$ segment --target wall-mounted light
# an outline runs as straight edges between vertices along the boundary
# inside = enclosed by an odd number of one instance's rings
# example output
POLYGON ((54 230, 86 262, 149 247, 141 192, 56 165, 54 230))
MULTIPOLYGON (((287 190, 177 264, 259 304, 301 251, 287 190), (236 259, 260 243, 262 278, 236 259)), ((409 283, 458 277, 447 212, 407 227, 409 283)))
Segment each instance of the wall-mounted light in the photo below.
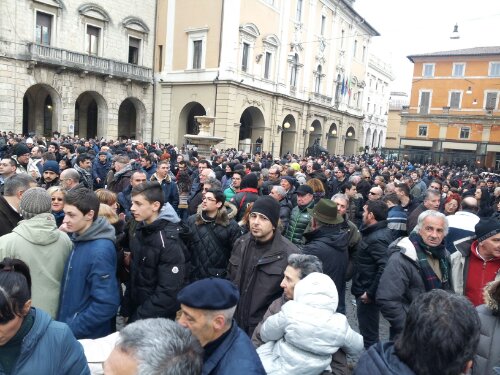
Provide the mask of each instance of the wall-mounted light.
POLYGON ((472 103, 472 105, 477 105, 477 103, 478 103, 476 98, 475 98, 472 103))
POLYGON ((331 131, 331 135, 336 136, 337 135, 337 131, 338 130, 334 129, 331 131))
POLYGON ((284 130, 285 129, 289 129, 290 127, 290 123, 289 122, 285 122, 283 125, 284 130))
POLYGON ((350 130, 347 134, 348 137, 352 137, 353 135, 353 134, 350 130))
POLYGON ((312 126, 310 126, 309 129, 310 132, 314 132, 315 128, 312 126))
POLYGON ((52 104, 51 106, 50 104, 46 106, 48 110, 51 110, 52 108, 52 104))
POLYGON ((471 93, 472 95, 472 90, 470 85, 466 91, 466 94, 470 95, 471 93))

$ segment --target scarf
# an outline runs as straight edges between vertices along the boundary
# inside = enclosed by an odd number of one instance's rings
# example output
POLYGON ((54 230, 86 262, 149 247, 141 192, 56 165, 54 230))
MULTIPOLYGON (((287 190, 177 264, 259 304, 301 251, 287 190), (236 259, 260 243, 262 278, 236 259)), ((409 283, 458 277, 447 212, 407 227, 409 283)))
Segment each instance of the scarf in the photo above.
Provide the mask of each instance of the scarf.
POLYGON ((427 292, 433 289, 451 289, 450 280, 450 266, 445 247, 443 244, 433 247, 426 245, 419 234, 412 232, 409 237, 410 240, 415 247, 420 267, 420 270, 423 280, 427 292), (442 277, 441 281, 437 276, 430 265, 427 259, 428 254, 434 258, 438 259, 442 277))

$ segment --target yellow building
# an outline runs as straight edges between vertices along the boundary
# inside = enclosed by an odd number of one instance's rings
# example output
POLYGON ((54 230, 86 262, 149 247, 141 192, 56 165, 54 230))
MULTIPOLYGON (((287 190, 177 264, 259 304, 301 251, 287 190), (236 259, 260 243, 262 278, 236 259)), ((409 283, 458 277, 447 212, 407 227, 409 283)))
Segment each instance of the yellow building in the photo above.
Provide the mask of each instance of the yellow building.
POLYGON ((414 70, 411 95, 409 107, 405 107, 401 114, 401 128, 405 130, 400 139, 400 149, 412 160, 421 162, 452 163, 500 168, 500 115, 499 105, 500 83, 500 47, 478 47, 474 48, 408 56, 414 64, 414 70))
POLYGON ((153 139, 170 142, 180 145, 185 144, 184 134, 197 134, 198 128, 194 116, 206 115, 215 117, 214 135, 225 139, 218 147, 253 151, 253 144, 259 136, 263 141, 263 149, 276 155, 291 152, 302 154, 316 139, 332 153, 355 154, 362 142, 363 94, 371 37, 379 34, 353 8, 353 0, 158 0, 156 41, 155 78, 156 85, 153 139))

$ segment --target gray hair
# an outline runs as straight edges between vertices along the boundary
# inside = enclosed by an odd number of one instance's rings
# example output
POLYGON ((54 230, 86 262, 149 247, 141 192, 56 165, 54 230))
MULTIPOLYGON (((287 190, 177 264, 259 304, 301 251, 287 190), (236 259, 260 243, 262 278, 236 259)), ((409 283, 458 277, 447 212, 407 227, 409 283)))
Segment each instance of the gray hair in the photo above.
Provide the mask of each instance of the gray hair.
POLYGON ((346 205, 349 203, 349 199, 346 194, 338 193, 333 196, 332 196, 331 200, 334 201, 337 199, 341 199, 345 201, 346 205))
POLYGON ((206 316, 207 315, 209 318, 213 318, 217 315, 223 315, 226 327, 227 326, 231 326, 232 320, 237 306, 236 305, 232 307, 227 309, 221 310, 204 310, 206 316))
POLYGON ((213 177, 208 177, 204 184, 205 185, 207 184, 211 186, 211 189, 220 190, 221 190, 221 182, 215 178, 215 176, 213 177))
POLYGON ((424 202, 425 200, 429 200, 432 197, 441 197, 441 193, 438 191, 430 188, 426 190, 424 198, 424 202))
POLYGON ((5 180, 4 187, 4 196, 14 196, 21 190, 25 190, 29 189, 31 184, 36 184, 36 181, 29 175, 25 173, 16 174, 9 177, 5 180))
POLYGON ((80 175, 75 168, 69 168, 61 172, 61 177, 63 177, 63 179, 70 179, 76 182, 79 182, 80 180, 80 175), (64 173, 64 177, 63 175, 64 173))
POLYGON ((146 319, 137 321, 126 326, 120 332, 116 347, 134 357, 138 363, 138 375, 197 375, 201 373, 203 361, 203 350, 198 341, 189 330, 170 320, 163 318, 157 318, 155 319, 146 319))
POLYGON ((419 232, 421 229, 423 225, 424 220, 429 217, 433 217, 440 218, 444 221, 444 235, 446 236, 448 233, 448 228, 449 226, 447 218, 444 214, 437 211, 430 210, 426 210, 419 215, 417 224, 414 230, 414 231, 419 232))
POLYGON ((286 195, 286 191, 282 186, 278 185, 274 185, 271 190, 276 190, 276 193, 280 195, 281 197, 285 197, 286 195))
POLYGON ((322 263, 319 258, 313 255, 297 254, 291 254, 288 258, 288 266, 292 267, 295 269, 300 270, 300 279, 302 279, 311 273, 316 272, 323 273, 323 268, 322 263))

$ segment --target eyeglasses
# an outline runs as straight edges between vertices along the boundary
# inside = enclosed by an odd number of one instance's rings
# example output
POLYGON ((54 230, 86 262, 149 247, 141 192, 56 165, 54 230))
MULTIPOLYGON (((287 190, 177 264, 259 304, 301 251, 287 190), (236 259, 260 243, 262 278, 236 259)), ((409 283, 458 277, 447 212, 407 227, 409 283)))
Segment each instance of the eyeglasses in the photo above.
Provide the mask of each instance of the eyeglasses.
POLYGON ((207 201, 216 202, 216 199, 215 198, 211 198, 205 197, 201 200, 203 201, 207 201))
POLYGON ((50 199, 53 201, 63 201, 63 198, 59 198, 53 197, 50 199))
POLYGON ((371 191, 370 190, 369 195, 378 195, 380 194, 371 191))

